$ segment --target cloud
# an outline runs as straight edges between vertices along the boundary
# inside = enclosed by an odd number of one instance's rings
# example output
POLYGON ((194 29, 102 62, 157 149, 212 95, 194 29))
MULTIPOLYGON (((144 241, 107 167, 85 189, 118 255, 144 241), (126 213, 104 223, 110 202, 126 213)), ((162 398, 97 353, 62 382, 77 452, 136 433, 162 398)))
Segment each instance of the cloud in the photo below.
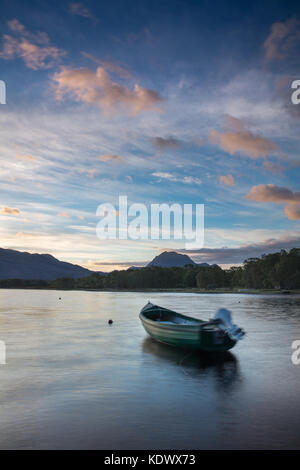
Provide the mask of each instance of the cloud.
POLYGON ((276 186, 272 184, 268 184, 266 185, 260 185, 252 187, 248 194, 245 197, 246 199, 261 202, 288 203, 284 209, 284 214, 291 220, 300 220, 300 191, 292 192, 290 189, 276 186))
POLYGON ((99 161, 104 162, 112 161, 115 162, 123 162, 123 158, 119 156, 115 155, 105 154, 104 155, 100 155, 98 158, 99 161))
POLYGON ((60 72, 56 73, 52 78, 56 83, 56 95, 58 99, 62 99, 66 94, 77 101, 89 104, 96 104, 108 114, 116 111, 122 109, 131 115, 135 115, 145 111, 160 111, 159 105, 162 103, 163 99, 158 92, 141 87, 136 83, 132 90, 123 84, 112 81, 105 67, 99 66, 96 71, 86 68, 73 69, 63 67, 60 72))
POLYGON ((81 169, 80 168, 79 173, 84 174, 85 174, 90 178, 94 178, 94 177, 97 172, 97 170, 95 169, 81 169))
POLYGON ((246 194, 245 199, 261 202, 269 202, 282 203, 292 201, 300 201, 300 192, 293 192, 287 188, 281 187, 276 186, 272 184, 267 184, 265 185, 259 185, 252 187, 248 194, 246 194))
POLYGON ((295 203, 291 203, 287 205, 284 210, 285 215, 291 220, 300 220, 300 204, 295 203))
POLYGON ((161 150, 163 150, 171 148, 177 148, 180 146, 180 142, 176 139, 173 137, 164 138, 160 137, 154 137, 151 139, 154 146, 161 150))
POLYGON ((87 53, 83 51, 81 54, 99 65, 103 67, 110 72, 114 73, 121 77, 125 79, 131 79, 133 78, 130 72, 125 69, 121 66, 115 63, 108 61, 104 61, 95 57, 91 54, 87 53))
MULTIPOLYGON (((296 232, 294 235, 285 234, 276 238, 267 238, 259 242, 250 243, 236 247, 208 248, 204 248, 197 250, 188 250, 176 248, 176 252, 189 255, 197 263, 201 263, 206 262, 210 264, 214 264, 225 265, 225 267, 242 264, 247 259, 253 257, 259 257, 263 254, 265 254, 277 252, 283 249, 288 250, 296 247, 300 247, 300 232, 296 232)), ((150 261, 131 261, 121 262, 113 261, 115 262, 93 263, 93 265, 113 266, 122 267, 138 266, 143 267, 150 261)), ((174 251, 174 247, 170 248, 162 247, 159 251, 174 251)))
POLYGON ((194 184, 198 185, 202 184, 202 182, 200 178, 190 176, 186 176, 181 179, 181 181, 185 184, 194 184))
POLYGON ((237 153, 243 153, 249 157, 254 159, 267 156, 269 154, 274 154, 279 150, 278 146, 267 139, 257 134, 252 133, 241 121, 227 114, 225 126, 228 130, 223 133, 214 130, 210 132, 209 139, 212 143, 218 146, 230 154, 233 155, 237 153))
POLYGON ((96 20, 95 16, 91 13, 90 9, 83 4, 79 2, 74 2, 69 4, 69 10, 72 14, 84 17, 85 18, 87 18, 95 22, 96 20))
POLYGON ((1 214, 10 215, 18 215, 20 214, 20 210, 16 208, 12 208, 5 206, 4 206, 1 211, 1 214))
POLYGON ((93 262, 92 265, 95 266, 111 266, 124 267, 128 267, 128 268, 133 266, 138 267, 145 267, 145 265, 149 263, 149 259, 148 261, 134 261, 116 262, 117 261, 109 262, 93 262))
POLYGON ((35 161, 36 159, 36 158, 29 154, 25 154, 17 153, 15 154, 15 158, 22 160, 24 160, 35 161))
POLYGON ((158 178, 168 180, 172 182, 180 182, 186 184, 194 184, 198 185, 202 184, 202 182, 199 178, 190 176, 179 177, 170 173, 166 172, 155 172, 151 174, 158 178))
POLYGON ((157 178, 166 179, 170 181, 178 181, 176 177, 172 174, 167 172, 155 172, 151 174, 157 178))
POLYGON ((233 186, 235 185, 234 177, 230 174, 226 175, 223 175, 219 176, 219 181, 224 184, 226 185, 233 186))
POLYGON ((57 214, 60 218, 61 217, 69 218, 70 216, 68 213, 64 212, 60 212, 57 214))
POLYGON ((270 238, 257 243, 252 243, 235 247, 209 248, 203 248, 195 251, 177 250, 176 251, 192 256, 194 261, 198 263, 205 262, 211 264, 215 263, 229 265, 236 264, 240 264, 249 257, 259 257, 263 254, 277 252, 283 249, 288 250, 296 247, 300 247, 300 233, 298 232, 293 235, 284 235, 278 238, 270 238))
POLYGON ((271 27, 271 31, 269 35, 264 43, 265 53, 265 57, 266 61, 271 61, 276 59, 281 60, 287 57, 293 49, 296 44, 300 42, 300 21, 294 18, 290 18, 284 22, 278 22, 274 23, 271 27))
POLYGON ((14 36, 3 34, 3 48, 1 53, 0 51, 0 58, 7 60, 11 60, 17 58, 23 59, 27 67, 34 70, 43 69, 47 69, 53 66, 66 52, 63 50, 51 45, 48 35, 42 31, 35 34, 30 33, 17 19, 15 19, 8 22, 8 25, 14 36))

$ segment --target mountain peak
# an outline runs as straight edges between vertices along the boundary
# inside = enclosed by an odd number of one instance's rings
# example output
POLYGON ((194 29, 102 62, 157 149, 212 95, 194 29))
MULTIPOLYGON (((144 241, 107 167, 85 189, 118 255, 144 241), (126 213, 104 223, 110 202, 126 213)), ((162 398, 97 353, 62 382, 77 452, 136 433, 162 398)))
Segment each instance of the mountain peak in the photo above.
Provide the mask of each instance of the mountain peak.
POLYGON ((165 251, 159 255, 154 258, 150 263, 148 263, 147 267, 155 266, 160 267, 170 268, 171 267, 183 267, 187 265, 194 265, 196 264, 189 256, 177 253, 178 252, 169 251, 165 251))

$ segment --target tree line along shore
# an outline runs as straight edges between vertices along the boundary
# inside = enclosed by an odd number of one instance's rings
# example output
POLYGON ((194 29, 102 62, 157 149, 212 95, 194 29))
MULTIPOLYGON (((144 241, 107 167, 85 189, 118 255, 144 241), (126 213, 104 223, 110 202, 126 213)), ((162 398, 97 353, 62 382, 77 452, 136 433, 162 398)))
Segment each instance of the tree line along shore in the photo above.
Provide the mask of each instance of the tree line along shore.
POLYGON ((293 248, 288 252, 284 250, 273 254, 263 255, 259 258, 249 258, 245 260, 242 266, 223 269, 216 265, 206 267, 194 265, 188 265, 181 267, 164 268, 155 266, 116 271, 106 274, 94 273, 89 276, 77 279, 65 277, 51 281, 14 279, 0 280, 0 288, 20 288, 98 290, 145 290, 149 289, 162 290, 196 291, 237 292, 253 291, 253 293, 263 291, 294 291, 300 288, 300 248, 293 248))

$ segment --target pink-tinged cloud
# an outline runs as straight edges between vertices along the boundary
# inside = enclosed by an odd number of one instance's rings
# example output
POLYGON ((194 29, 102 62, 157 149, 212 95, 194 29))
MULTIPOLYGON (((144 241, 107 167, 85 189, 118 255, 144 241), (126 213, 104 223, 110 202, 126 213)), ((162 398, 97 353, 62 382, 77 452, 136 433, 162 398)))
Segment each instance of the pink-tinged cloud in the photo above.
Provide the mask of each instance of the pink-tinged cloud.
POLYGON ((97 104, 105 113, 109 114, 121 109, 131 115, 135 115, 145 111, 161 111, 160 105, 163 99, 158 92, 140 87, 137 83, 132 90, 122 84, 112 81, 104 67, 99 66, 95 71, 85 68, 74 69, 68 68, 64 68, 59 72, 55 74, 53 78, 56 83, 56 95, 58 99, 62 99, 66 94, 77 101, 89 104, 97 104))
POLYGON ((294 203, 290 203, 285 207, 284 211, 285 215, 291 220, 300 220, 300 204, 294 203))
POLYGON ((264 185, 259 185, 252 187, 248 194, 244 197, 247 199, 259 202, 268 202, 283 203, 293 201, 300 202, 300 191, 292 192, 290 189, 276 186, 272 184, 268 184, 264 185))
POLYGON ((133 78, 130 72, 125 69, 121 66, 115 63, 108 61, 104 61, 95 57, 91 54, 87 53, 83 51, 81 54, 95 63, 101 66, 106 70, 112 73, 114 73, 121 77, 125 79, 131 79, 133 78))
POLYGON ((104 162, 110 162, 108 161, 119 162, 119 163, 123 162, 123 158, 119 156, 115 155, 107 154, 103 154, 105 155, 100 155, 98 158, 99 161, 104 162))
POLYGON ((235 184, 234 177, 230 174, 226 175, 220 175, 219 177, 219 181, 224 184, 230 186, 234 186, 235 184))
POLYGON ((0 54, 0 58, 7 60, 12 60, 16 58, 20 58, 23 59, 27 67, 34 70, 43 69, 47 69, 53 66, 66 52, 63 50, 51 45, 47 33, 39 32, 35 34, 31 33, 16 19, 8 21, 8 25, 14 36, 3 34, 3 48, 0 54))
POLYGON ((5 206, 4 206, 1 211, 1 214, 8 215, 18 215, 20 214, 20 210, 16 208, 12 208, 5 206))
POLYGON ((57 214, 60 218, 61 217, 69 218, 70 217, 68 213, 64 212, 60 212, 57 214))
POLYGON ((291 18, 283 22, 277 22, 272 25, 270 34, 269 35, 264 43, 265 53, 265 57, 266 61, 279 60, 283 59, 289 55, 293 49, 300 41, 300 21, 294 18, 291 18))
POLYGON ((238 153, 242 153, 251 158, 255 159, 276 153, 279 149, 278 146, 269 140, 257 134, 252 133, 241 121, 231 116, 227 116, 225 125, 226 129, 224 133, 214 130, 210 132, 209 139, 213 144, 218 146, 223 150, 232 155, 238 153))
POLYGON ((81 169, 80 168, 79 173, 84 174, 85 174, 90 178, 94 178, 94 177, 97 172, 97 170, 95 169, 81 169))
POLYGON ((23 160, 35 161, 36 159, 35 157, 29 154, 26 154, 16 153, 15 156, 16 159, 23 160))
POLYGON ((246 199, 261 202, 284 203, 288 203, 284 209, 284 214, 291 220, 300 220, 300 191, 294 192, 287 188, 281 187, 276 186, 272 184, 268 184, 266 185, 260 185, 252 187, 248 194, 245 197, 246 199))

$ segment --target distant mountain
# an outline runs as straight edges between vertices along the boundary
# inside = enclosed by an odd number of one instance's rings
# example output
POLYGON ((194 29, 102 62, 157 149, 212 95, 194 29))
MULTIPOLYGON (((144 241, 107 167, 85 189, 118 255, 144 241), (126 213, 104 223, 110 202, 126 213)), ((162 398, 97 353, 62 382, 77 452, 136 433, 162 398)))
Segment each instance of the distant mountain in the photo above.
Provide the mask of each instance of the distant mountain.
POLYGON ((181 254, 174 252, 164 252, 154 258, 151 262, 147 264, 147 268, 148 267, 154 266, 167 268, 174 267, 183 267, 186 265, 191 265, 195 266, 196 264, 189 256, 181 254))
POLYGON ((14 250, 0 248, 0 279, 48 280, 54 280, 60 277, 64 277, 79 278, 91 275, 94 272, 77 265, 60 261, 51 255, 47 254, 31 254, 27 252, 22 252, 14 250))

